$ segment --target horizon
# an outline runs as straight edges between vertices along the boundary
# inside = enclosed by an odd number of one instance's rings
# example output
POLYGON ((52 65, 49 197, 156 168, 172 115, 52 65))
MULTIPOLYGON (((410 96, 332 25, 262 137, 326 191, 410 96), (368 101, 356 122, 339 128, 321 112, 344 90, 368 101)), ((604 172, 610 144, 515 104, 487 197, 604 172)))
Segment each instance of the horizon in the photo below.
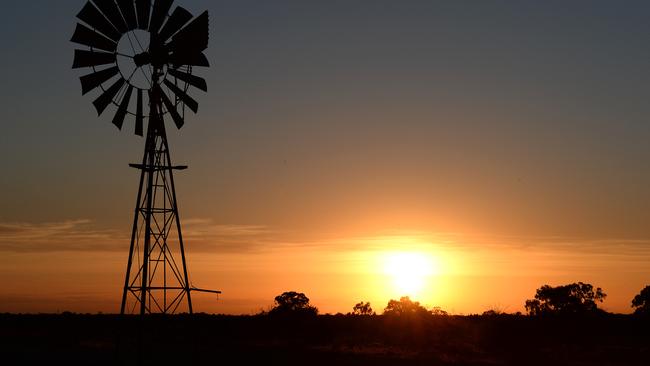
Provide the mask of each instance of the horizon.
MULTIPOLYGON (((190 92, 199 103, 198 114, 188 113, 182 130, 166 119, 173 162, 190 168, 174 174, 191 280, 193 286, 222 290, 218 301, 210 294, 193 295, 195 313, 254 314, 273 305, 274 297, 286 291, 304 292, 321 313, 347 313, 359 301, 369 301, 379 314, 390 300, 407 296, 429 308, 438 307, 452 314, 478 314, 491 309, 524 313, 524 304, 543 285, 560 285, 581 281, 603 289, 608 296, 599 307, 614 313, 632 313, 631 299, 650 282, 650 142, 650 93, 649 3, 635 0, 624 5, 601 1, 560 2, 505 1, 500 3, 357 1, 300 2, 178 0, 195 16, 207 9, 210 14, 209 68, 196 68, 208 83, 208 92, 190 92)), ((4 131, 0 136, 3 175, 0 181, 0 264, 0 313, 119 313, 139 174, 127 165, 141 160, 145 140, 134 135, 131 121, 120 132, 110 122, 116 108, 98 118, 92 102, 97 93, 82 96, 78 80, 86 70, 71 70, 75 45, 69 41, 84 1, 57 3, 39 0, 5 9, 0 27, 6 50, 2 60, 4 131)))

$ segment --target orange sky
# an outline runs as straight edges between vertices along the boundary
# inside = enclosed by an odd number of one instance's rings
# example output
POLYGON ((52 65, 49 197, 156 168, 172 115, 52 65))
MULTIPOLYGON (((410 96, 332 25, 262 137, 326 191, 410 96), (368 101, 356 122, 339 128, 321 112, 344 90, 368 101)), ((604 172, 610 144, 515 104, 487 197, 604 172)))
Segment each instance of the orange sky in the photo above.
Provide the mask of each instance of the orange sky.
MULTIPOLYGON (((576 281, 585 281, 604 288, 609 297, 602 307, 614 312, 628 312, 631 299, 644 285, 650 272, 648 251, 633 249, 636 243, 624 241, 564 241, 557 238, 528 238, 528 244, 520 244, 523 238, 463 238, 456 234, 430 235, 421 233, 397 234, 302 241, 282 240, 286 235, 263 227, 239 227, 214 225, 204 220, 187 220, 188 260, 192 283, 197 287, 221 289, 224 293, 218 302, 210 295, 196 294, 196 311, 251 314, 272 305, 273 297, 286 290, 304 291, 322 312, 348 312, 357 301, 369 301, 381 311, 389 299, 409 295, 430 307, 437 306, 457 314, 479 313, 488 309, 498 309, 510 312, 523 311, 523 304, 541 284, 561 284, 576 281), (414 290, 401 286, 389 261, 399 255, 422 257, 431 268, 421 272, 422 286, 414 290), (211 250, 213 243, 223 243, 222 249, 211 250), (243 242, 250 246, 243 252, 237 249, 243 242)), ((114 312, 118 309, 126 252, 105 249, 115 240, 128 244, 124 236, 108 232, 93 232, 91 224, 79 222, 62 225, 16 229, 12 240, 20 244, 22 240, 63 247, 57 252, 16 252, 3 255, 0 275, 6 279, 0 311, 27 312, 79 311, 84 312, 114 312), (78 252, 74 248, 62 249, 72 238, 93 241, 96 250, 78 252)), ((12 231, 5 226, 3 232, 12 231)))

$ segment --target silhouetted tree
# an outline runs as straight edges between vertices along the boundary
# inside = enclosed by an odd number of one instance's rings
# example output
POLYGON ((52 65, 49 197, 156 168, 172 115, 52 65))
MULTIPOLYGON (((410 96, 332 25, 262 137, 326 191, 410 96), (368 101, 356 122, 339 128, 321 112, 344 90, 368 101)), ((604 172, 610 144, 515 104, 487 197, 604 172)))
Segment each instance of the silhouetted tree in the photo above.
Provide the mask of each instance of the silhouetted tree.
POLYGON ((354 305, 353 310, 351 314, 354 315, 374 315, 376 314, 373 310, 371 306, 370 302, 363 302, 363 301, 354 305))
POLYGON ((482 316, 487 317, 492 317, 499 316, 501 313, 493 309, 491 309, 484 311, 482 314, 482 316))
POLYGON ((640 293, 635 296, 632 301, 632 307, 635 308, 635 314, 642 315, 650 315, 650 285, 649 285, 642 289, 640 293))
POLYGON ((505 308, 497 304, 496 304, 494 305, 493 305, 488 309, 482 313, 482 316, 492 316, 507 315, 505 308))
POLYGON ((391 299, 384 310, 384 315, 394 316, 401 316, 424 315, 429 314, 428 310, 422 306, 417 301, 413 301, 407 296, 403 296, 405 297, 401 297, 399 301, 391 299))
POLYGON ((274 315, 282 314, 289 315, 293 314, 314 315, 318 314, 318 309, 309 303, 309 298, 304 293, 300 293, 293 291, 289 291, 275 297, 275 305, 269 312, 269 314, 274 315))
POLYGON ((596 302, 603 302, 606 295, 601 288, 594 289, 592 285, 579 282, 566 285, 554 287, 547 285, 543 286, 536 291, 535 299, 527 300, 525 304, 526 309, 529 315, 560 314, 572 314, 593 312, 598 310, 596 302))
POLYGON ((435 307, 433 307, 430 312, 432 315, 439 316, 447 316, 449 315, 448 312, 437 306, 435 307))

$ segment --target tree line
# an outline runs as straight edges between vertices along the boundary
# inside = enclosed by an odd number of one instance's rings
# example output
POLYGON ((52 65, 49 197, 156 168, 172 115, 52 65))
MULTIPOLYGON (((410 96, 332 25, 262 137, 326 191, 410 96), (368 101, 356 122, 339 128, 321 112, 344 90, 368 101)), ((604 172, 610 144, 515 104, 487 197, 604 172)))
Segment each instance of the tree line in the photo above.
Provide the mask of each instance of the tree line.
MULTIPOLYGON (((527 314, 531 316, 566 315, 579 315, 605 313, 602 309, 598 308, 598 303, 602 303, 607 296, 600 287, 596 288, 591 284, 580 282, 557 286, 544 285, 537 290, 533 299, 526 300, 525 307, 527 314)), ((304 293, 289 291, 275 297, 274 306, 267 312, 263 310, 262 314, 274 316, 283 315, 299 315, 314 316, 318 314, 318 310, 304 293)), ((438 307, 429 309, 405 295, 398 300, 391 299, 383 310, 383 315, 390 316, 420 316, 429 315, 446 316, 447 312, 438 307)), ((631 301, 631 305, 636 315, 650 315, 650 284, 640 291, 631 301)), ((348 315, 359 316, 372 316, 376 314, 369 302, 362 301, 355 304, 348 315)), ((499 311, 489 310, 482 315, 498 315, 499 311)))

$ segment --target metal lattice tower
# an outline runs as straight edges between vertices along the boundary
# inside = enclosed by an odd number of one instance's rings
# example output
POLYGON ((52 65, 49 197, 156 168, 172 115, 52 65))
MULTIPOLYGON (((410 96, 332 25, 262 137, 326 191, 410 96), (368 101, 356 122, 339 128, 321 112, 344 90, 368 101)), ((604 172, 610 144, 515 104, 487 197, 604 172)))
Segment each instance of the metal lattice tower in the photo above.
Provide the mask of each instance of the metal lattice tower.
POLYGON ((137 308, 141 314, 154 312, 175 313, 185 299, 187 304, 186 311, 192 314, 191 289, 188 277, 183 240, 173 177, 173 171, 187 168, 172 166, 165 128, 162 122, 162 107, 154 96, 152 101, 149 127, 142 164, 132 164, 131 166, 141 170, 140 184, 136 206, 121 309, 121 313, 132 312, 137 308), (134 300, 130 312, 127 307, 129 299, 134 300), (180 261, 175 260, 174 253, 180 254, 180 261))

